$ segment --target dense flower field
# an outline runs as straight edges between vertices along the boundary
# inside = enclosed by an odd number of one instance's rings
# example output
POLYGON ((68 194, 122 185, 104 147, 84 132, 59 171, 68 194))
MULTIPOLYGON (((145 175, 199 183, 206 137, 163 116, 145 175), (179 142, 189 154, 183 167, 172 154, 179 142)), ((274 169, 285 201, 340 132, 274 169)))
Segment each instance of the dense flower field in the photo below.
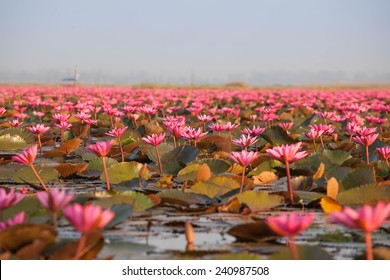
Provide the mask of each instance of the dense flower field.
POLYGON ((180 258, 275 259, 389 258, 390 173, 390 89, 342 89, 336 90, 292 89, 273 90, 257 89, 136 89, 116 87, 21 87, 1 86, 0 92, 0 258, 8 259, 180 258))

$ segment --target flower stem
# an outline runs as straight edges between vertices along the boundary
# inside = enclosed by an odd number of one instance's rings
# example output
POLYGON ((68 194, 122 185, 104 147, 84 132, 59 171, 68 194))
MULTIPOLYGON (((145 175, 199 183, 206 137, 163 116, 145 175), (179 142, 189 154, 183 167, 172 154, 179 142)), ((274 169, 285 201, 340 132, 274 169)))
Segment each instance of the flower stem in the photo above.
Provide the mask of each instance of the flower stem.
POLYGON ((389 171, 390 174, 390 167, 389 160, 387 159, 385 159, 386 164, 389 171))
POLYGON ((110 191, 109 177, 108 175, 105 159, 105 157, 102 157, 102 161, 103 169, 106 180, 106 182, 107 190, 110 191))
POLYGON ((156 154, 158 162, 159 170, 161 176, 163 172, 162 167, 161 160, 158 148, 158 146, 155 146, 156 154))
POLYGON ((289 163, 286 159, 285 163, 286 167, 287 182, 289 195, 291 204, 293 204, 293 192, 291 184, 290 171, 289 163))
POLYGON ((322 149, 324 149, 324 144, 322 135, 321 134, 320 138, 322 149))
POLYGON ((37 134, 37 138, 40 151, 40 154, 42 154, 42 146, 40 134, 37 134))
POLYGON ((366 256, 367 260, 373 260, 373 256, 372 243, 371 232, 367 231, 366 233, 365 231, 365 236, 366 252, 366 256))
POLYGON ((84 248, 86 244, 87 238, 88 237, 84 234, 83 233, 80 239, 78 247, 76 251, 75 257, 74 258, 75 260, 79 260, 81 256, 82 251, 84 248))
POLYGON ((64 141, 65 137, 65 133, 64 135, 65 132, 64 129, 61 129, 61 144, 64 143, 65 139, 64 141))
POLYGON ((289 242, 288 241, 290 250, 292 256, 294 260, 299 260, 299 258, 297 248, 295 242, 295 238, 294 236, 290 237, 289 242))
POLYGON ((240 189, 240 193, 242 193, 244 184, 245 176, 246 165, 245 167, 244 165, 243 168, 241 179, 240 189))
POLYGON ((124 162, 124 155, 123 148, 120 137, 118 137, 119 147, 120 149, 122 162, 124 162))
POLYGON ((53 225, 56 231, 57 231, 58 227, 57 218, 57 212, 55 211, 53 211, 52 215, 53 221, 53 225))
POLYGON ((365 145, 366 157, 366 162, 368 166, 369 163, 369 154, 368 145, 365 145))
POLYGON ((38 173, 34 167, 33 164, 30 164, 30 166, 33 172, 40 183, 43 189, 47 192, 48 192, 48 190, 46 186, 40 177, 38 173))

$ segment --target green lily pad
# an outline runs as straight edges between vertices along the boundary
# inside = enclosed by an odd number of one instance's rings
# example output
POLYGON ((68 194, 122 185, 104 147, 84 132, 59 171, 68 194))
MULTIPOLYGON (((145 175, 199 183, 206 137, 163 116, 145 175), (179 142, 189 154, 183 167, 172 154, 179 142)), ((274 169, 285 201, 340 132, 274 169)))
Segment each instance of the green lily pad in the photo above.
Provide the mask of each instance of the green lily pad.
POLYGON ((175 204, 187 206, 196 204, 201 205, 203 205, 211 203, 211 201, 209 197, 202 195, 194 193, 187 192, 183 193, 181 190, 175 189, 171 189, 169 190, 165 190, 159 193, 158 194, 162 201, 163 202, 171 204, 175 204))
POLYGON ((211 198, 213 198, 218 197, 235 189, 241 188, 238 182, 231 178, 223 176, 214 176, 209 179, 209 180, 202 182, 197 183, 191 188, 190 192, 205 195, 211 198))
POLYGON ((0 131, 0 138, 3 136, 7 135, 12 136, 23 139, 26 142, 24 143, 31 144, 36 143, 36 139, 34 134, 27 130, 23 128, 19 127, 15 127, 13 128, 8 128, 0 131))
POLYGON ((133 191, 124 191, 126 192, 121 192, 111 196, 108 192, 106 197, 100 198, 97 200, 93 201, 93 204, 103 206, 101 207, 108 208, 115 206, 113 205, 122 204, 132 205, 132 211, 136 212, 140 212, 144 211, 149 208, 153 207, 154 205, 150 198, 143 194, 133 191))
POLYGON ((207 164, 213 174, 216 175, 226 172, 230 167, 230 164, 226 161, 218 159, 203 159, 198 161, 199 164, 207 164))
POLYGON ((362 185, 358 187, 355 187, 346 191, 340 192, 337 197, 337 201, 343 205, 348 206, 358 206, 366 204, 373 205, 377 204, 379 201, 390 202, 390 186, 377 187, 375 183, 371 184, 362 185))
POLYGON ((375 173, 374 168, 370 166, 365 166, 363 167, 359 167, 355 169, 346 176, 341 182, 341 186, 343 190, 348 190, 353 188, 356 187, 369 184, 376 184, 375 173))
MULTIPOLYGON (((161 161, 165 155, 171 153, 174 149, 173 145, 166 143, 162 143, 157 147, 159 152, 160 157, 161 161)), ((158 162, 156 151, 154 146, 149 146, 147 150, 147 155, 149 159, 155 163, 159 163, 158 162)))
POLYGON ((163 174, 167 174, 175 176, 177 175, 179 171, 183 169, 186 165, 186 164, 180 161, 171 161, 173 162, 164 163, 162 164, 163 174))
POLYGON ((195 181, 197 177, 197 175, 201 166, 200 164, 192 164, 190 165, 189 165, 179 171, 175 180, 179 182, 190 181, 195 181))
POLYGON ((171 152, 164 154, 161 158, 162 163, 166 163, 174 161, 181 162, 187 164, 195 160, 198 154, 198 148, 195 147, 190 145, 186 145, 175 148, 172 152, 171 152))
POLYGON ((0 136, 0 150, 7 151, 17 150, 21 149, 25 149, 29 146, 24 139, 19 136, 20 135, 14 135, 7 134, 0 136))
POLYGON ((321 153, 332 162, 332 164, 336 165, 340 165, 345 161, 351 158, 352 158, 349 152, 344 151, 340 150, 325 150, 321 153))
MULTIPOLYGON (((132 161, 134 162, 123 162, 114 164, 107 168, 110 183, 114 184, 118 184, 122 182, 129 181, 130 181, 134 178, 139 178, 139 173, 141 169, 143 166, 143 164, 136 162, 132 161)), ((147 170, 142 178, 148 180, 151 176, 148 170, 147 170)), ((104 173, 103 172, 100 178, 102 181, 106 182, 106 178, 104 173)))
MULTIPOLYGON (((36 177, 30 166, 27 166, 15 172, 13 176, 15 182, 20 183, 26 183, 24 182, 35 184, 40 184, 39 180, 36 177)), ((57 170, 51 167, 43 166, 34 166, 37 172, 44 183, 55 180, 59 178, 60 174, 57 170)))
MULTIPOLYGON (((96 158, 89 162, 87 169, 90 170, 94 170, 103 171, 103 165, 102 160, 100 157, 96 157, 96 158)), ((118 163, 118 161, 112 158, 107 157, 103 158, 105 159, 106 166, 107 168, 110 167, 110 166, 118 163)))
POLYGON ((274 146, 279 146, 283 144, 292 144, 296 142, 295 140, 288 135, 286 131, 284 131, 281 127, 277 126, 273 126, 271 127, 266 129, 261 135, 261 137, 274 146))
POLYGON ((112 219, 110 223, 106 225, 106 228, 112 228, 119 224, 123 222, 131 215, 132 211, 132 206, 127 204, 117 204, 110 207, 110 210, 114 212, 115 214, 114 218, 112 219))
POLYGON ((248 207, 253 211, 255 211, 266 210, 271 209, 277 206, 284 205, 285 201, 283 197, 278 195, 270 194, 264 191, 260 191, 256 192, 254 191, 247 191, 242 193, 241 193, 236 196, 240 203, 240 204, 244 204, 248 207))

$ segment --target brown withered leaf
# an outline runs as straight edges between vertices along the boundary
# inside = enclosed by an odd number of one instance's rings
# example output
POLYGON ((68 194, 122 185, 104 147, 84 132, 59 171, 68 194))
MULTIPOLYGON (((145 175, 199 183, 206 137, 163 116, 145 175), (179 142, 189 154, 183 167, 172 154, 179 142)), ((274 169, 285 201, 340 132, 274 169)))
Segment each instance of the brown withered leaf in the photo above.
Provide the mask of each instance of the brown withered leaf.
POLYGON ((151 200, 154 205, 155 206, 159 204, 160 204, 161 200, 161 199, 158 195, 154 194, 148 194, 147 197, 151 200))
POLYGON ((78 138, 76 138, 66 141, 60 145, 57 149, 44 153, 44 156, 51 157, 58 157, 70 154, 78 148, 82 141, 82 140, 78 138))
POLYGON ((8 228, 0 233, 0 249, 13 251, 14 253, 23 247, 28 245, 34 242, 34 240, 40 240, 47 245, 53 243, 54 243, 57 233, 54 228, 46 224, 19 224, 8 228))
POLYGON ((259 222, 242 224, 232 227, 228 232, 228 234, 234 236, 238 242, 256 242, 272 240, 278 238, 278 237, 268 226, 265 221, 257 221, 259 222))
MULTIPOLYGON (((80 259, 85 260, 91 260, 95 258, 104 246, 104 240, 103 236, 101 232, 93 232, 87 236, 87 240, 84 249, 82 250, 80 259)), ((69 260, 74 259, 79 243, 79 241, 71 241, 62 246, 50 255, 49 260, 69 260)))
POLYGON ((59 173, 60 173, 61 177, 66 178, 70 176, 79 172, 83 172, 88 166, 88 164, 86 163, 74 164, 68 163, 64 163, 54 167, 59 173))
POLYGON ((314 181, 315 180, 319 179, 323 176, 325 169, 325 165, 321 162, 319 166, 317 171, 316 172, 313 176, 314 181))
POLYGON ((227 213, 239 213, 240 211, 241 204, 239 200, 236 198, 234 198, 227 203, 223 205, 218 207, 218 212, 227 213))
POLYGON ((325 213, 329 213, 335 211, 341 211, 342 209, 343 208, 341 204, 340 204, 329 196, 325 196, 321 198, 320 203, 322 209, 325 213))
POLYGON ((197 143, 197 147, 201 150, 205 150, 209 153, 211 154, 211 153, 219 151, 223 151, 229 153, 231 152, 231 144, 229 139, 218 135, 210 135, 212 136, 207 136, 201 140, 197 143))
POLYGON ((25 246, 16 252, 16 256, 20 259, 27 260, 35 259, 39 259, 42 255, 43 250, 47 247, 47 244, 43 241, 39 239, 35 239, 31 244, 25 246))
POLYGON ((339 189, 339 185, 337 181, 334 177, 331 177, 327 182, 326 191, 327 189, 327 196, 335 200, 336 200, 338 195, 339 189))
POLYGON ((196 177, 196 181, 204 181, 208 180, 211 176, 211 171, 207 164, 203 164, 201 165, 196 177))
POLYGON ((259 185, 272 183, 273 182, 277 180, 278 178, 273 172, 269 171, 265 171, 256 176, 253 176, 254 182, 255 185, 259 185))

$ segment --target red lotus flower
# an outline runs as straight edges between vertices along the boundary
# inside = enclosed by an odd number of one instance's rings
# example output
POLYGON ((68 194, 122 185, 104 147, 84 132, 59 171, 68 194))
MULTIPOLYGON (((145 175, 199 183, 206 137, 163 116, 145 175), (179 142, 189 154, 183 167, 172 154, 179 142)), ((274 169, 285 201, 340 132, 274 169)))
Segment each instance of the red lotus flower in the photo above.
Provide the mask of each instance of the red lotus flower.
POLYGON ((48 127, 42 124, 36 124, 38 125, 27 127, 26 128, 26 129, 35 134, 41 135, 48 131, 49 129, 50 131, 50 127, 48 127))
POLYGON ((300 148, 302 143, 300 141, 299 143, 288 145, 283 145, 280 147, 274 147, 271 149, 267 149, 266 152, 268 155, 282 162, 286 165, 286 171, 288 188, 290 200, 291 203, 293 203, 293 192, 291 183, 290 172, 290 168, 289 164, 293 162, 297 161, 307 156, 307 152, 297 152, 300 148))
POLYGON ((297 213, 291 213, 290 215, 284 214, 274 217, 267 217, 266 222, 271 229, 276 233, 280 235, 289 237, 289 241, 288 243, 293 259, 297 260, 299 258, 295 243, 295 236, 309 227, 313 221, 315 215, 312 213, 302 215, 297 213))
POLYGON ((244 135, 240 135, 242 136, 238 139, 233 139, 232 142, 234 145, 239 147, 243 149, 246 149, 254 144, 258 141, 258 138, 256 137, 252 137, 244 135))
POLYGON ((244 184, 246 167, 252 163, 258 156, 259 155, 255 152, 249 152, 245 150, 240 151, 242 152, 232 152, 230 156, 233 160, 235 162, 243 167, 241 179, 240 189, 240 193, 242 192, 244 184))
POLYGON ((150 136, 143 137, 142 140, 146 143, 151 145, 156 146, 160 145, 164 140, 166 135, 165 133, 162 133, 158 134, 153 134, 150 136))
POLYGON ((371 233, 379 228, 386 220, 390 214, 390 203, 379 202, 375 207, 370 206, 366 205, 355 210, 346 206, 342 211, 334 212, 330 213, 330 222, 335 223, 341 224, 351 228, 360 228, 365 232, 366 240, 367 259, 373 259, 372 245, 371 238, 371 233))
POLYGON ((12 159, 13 160, 20 163, 25 164, 32 165, 36 158, 37 154, 37 145, 34 145, 29 148, 25 150, 20 154, 13 156, 12 159))
POLYGON ((115 128, 104 134, 110 136, 117 138, 120 138, 127 129, 129 127, 125 126, 127 127, 117 128, 115 128))
POLYGON ((66 207, 63 211, 64 215, 75 228, 78 231, 84 234, 87 234, 95 230, 103 228, 106 225, 112 220, 115 215, 111 210, 105 210, 99 206, 91 205, 90 204, 82 206, 82 205, 76 203, 66 207))
POLYGON ((38 199, 44 207, 52 211, 58 211, 65 207, 73 198, 75 196, 72 194, 67 195, 65 191, 58 190, 53 188, 50 192, 37 192, 37 197, 38 199))
POLYGON ((243 135, 244 134, 252 137, 256 137, 263 133, 265 130, 266 129, 258 126, 253 126, 251 129, 247 128, 245 128, 241 131, 243 135))
POLYGON ((313 213, 306 214, 304 215, 296 213, 292 213, 288 215, 284 214, 274 217, 267 217, 266 221, 270 228, 276 233, 282 236, 286 236, 291 237, 296 235, 305 230, 310 226, 313 221, 314 217, 313 213))
POLYGON ((20 202, 24 197, 24 195, 17 193, 15 193, 14 189, 12 189, 7 193, 6 194, 6 190, 2 188, 0 188, 0 210, 2 211, 20 202))
POLYGON ((97 142, 96 144, 90 145, 86 148, 90 151, 101 157, 105 157, 107 155, 111 148, 113 144, 113 143, 112 139, 111 141, 101 142, 97 142))
POLYGON ((17 214, 12 218, 5 221, 1 221, 0 224, 0 231, 2 231, 8 228, 9 227, 19 224, 22 224, 26 222, 25 216, 25 212, 23 211, 17 214))
POLYGON ((307 152, 303 151, 304 152, 298 152, 302 144, 301 142, 297 142, 299 143, 288 145, 283 145, 279 147, 274 147, 271 149, 267 149, 266 152, 268 155, 284 163, 286 162, 291 163, 299 160, 307 156, 307 152))

